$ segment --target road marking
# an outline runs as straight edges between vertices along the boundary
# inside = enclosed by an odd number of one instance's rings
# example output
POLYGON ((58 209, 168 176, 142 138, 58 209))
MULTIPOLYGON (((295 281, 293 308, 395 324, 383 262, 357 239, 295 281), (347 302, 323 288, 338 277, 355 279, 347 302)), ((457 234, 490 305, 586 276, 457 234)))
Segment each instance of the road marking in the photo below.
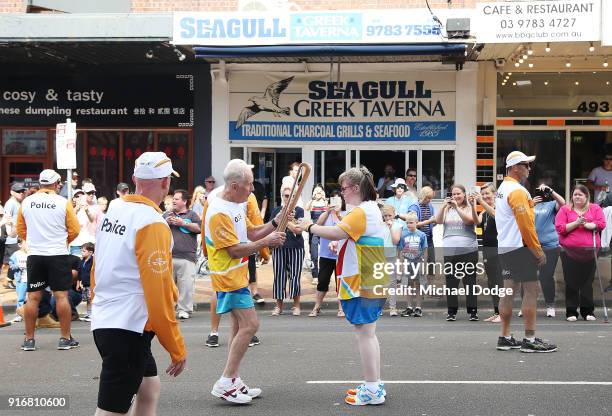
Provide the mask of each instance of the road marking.
MULTIPOLYGON (((612 382, 580 381, 522 381, 500 380, 384 380, 384 384, 466 384, 489 385, 584 385, 607 386, 612 386, 612 382)), ((319 380, 317 381, 306 381, 307 384, 361 384, 363 380, 319 380)))

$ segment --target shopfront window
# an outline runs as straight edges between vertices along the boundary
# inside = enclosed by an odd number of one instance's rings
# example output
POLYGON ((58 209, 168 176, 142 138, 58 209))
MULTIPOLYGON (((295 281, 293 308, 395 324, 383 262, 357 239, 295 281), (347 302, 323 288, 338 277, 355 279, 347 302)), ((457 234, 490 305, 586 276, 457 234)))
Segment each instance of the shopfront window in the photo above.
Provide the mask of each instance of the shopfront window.
MULTIPOLYGON (((572 187, 579 183, 586 183, 592 170, 603 165, 603 160, 608 153, 612 152, 612 131, 571 131, 571 166, 570 175, 572 187)), ((600 183, 596 185, 604 185, 600 183)))
POLYGON ((88 146, 87 153, 88 163, 87 176, 93 180, 97 192, 97 196, 105 196, 112 199, 115 194, 115 188, 119 180, 119 132, 112 132, 90 131, 88 134, 88 146))
POLYGON ((341 174, 345 171, 346 157, 346 150, 327 150, 323 151, 317 150, 315 153, 315 184, 319 183, 323 184, 327 195, 332 191, 339 188, 338 179, 341 174))
POLYGON ((2 153, 5 155, 37 155, 41 156, 46 154, 47 150, 47 130, 3 130, 2 139, 2 153))
POLYGON ((123 159, 123 181, 131 182, 130 178, 132 177, 135 161, 143 152, 153 150, 154 146, 154 137, 153 132, 141 131, 129 131, 124 133, 123 138, 123 147, 122 151, 123 159))
POLYGON ((443 199, 446 195, 446 193, 454 183, 454 151, 450 150, 422 150, 422 165, 421 180, 422 186, 430 186, 434 191, 434 199, 443 199))
POLYGON ((171 188, 174 189, 187 189, 190 193, 192 190, 188 188, 189 184, 188 180, 190 170, 189 159, 188 155, 190 154, 189 139, 188 133, 184 132, 173 132, 171 133, 159 133, 158 138, 158 150, 164 152, 172 161, 173 167, 181 176, 178 178, 173 178, 171 188))
MULTIPOLYGON (((565 144, 565 130, 537 131, 500 130, 497 134, 497 170, 498 178, 505 175, 505 158, 512 151, 519 150, 528 155, 535 155, 536 159, 532 166, 529 177, 524 185, 532 193, 537 186, 545 184, 551 187, 561 195, 565 195, 565 177, 566 173, 565 164, 566 159, 565 144)), ((572 160, 572 163, 578 163, 578 160, 572 160)))

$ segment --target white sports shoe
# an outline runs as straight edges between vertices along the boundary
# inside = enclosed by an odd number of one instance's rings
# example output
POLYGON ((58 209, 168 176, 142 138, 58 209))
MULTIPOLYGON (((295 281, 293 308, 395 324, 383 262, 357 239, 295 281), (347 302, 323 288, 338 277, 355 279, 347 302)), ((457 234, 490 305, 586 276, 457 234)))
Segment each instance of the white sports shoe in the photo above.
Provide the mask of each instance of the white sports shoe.
POLYGON ((547 307, 546 312, 546 316, 549 317, 555 317, 556 315, 555 308, 553 307, 547 307))
POLYGON ((178 318, 182 320, 189 319, 190 317, 188 312, 183 311, 179 311, 178 314, 178 318))
POLYGON ((217 382, 215 383, 211 392, 212 395, 230 402, 240 404, 247 404, 251 402, 252 398, 248 395, 241 392, 240 390, 244 384, 240 381, 236 379, 232 379, 232 383, 226 386, 222 386, 217 382))
POLYGON ((571 322, 575 322, 577 321, 577 317, 575 316, 570 316, 566 318, 566 321, 571 322))
POLYGON ((374 405, 379 405, 384 403, 386 399, 386 393, 383 387, 379 384, 377 392, 372 392, 362 385, 358 388, 356 395, 347 395, 345 398, 345 403, 355 406, 374 405))
POLYGON ((588 321, 595 321, 598 319, 593 315, 587 315, 585 319, 588 321))
POLYGON ((243 394, 247 395, 252 398, 252 399, 260 396, 262 392, 263 391, 259 388, 251 388, 246 385, 242 380, 238 380, 236 384, 240 386, 239 391, 243 394))

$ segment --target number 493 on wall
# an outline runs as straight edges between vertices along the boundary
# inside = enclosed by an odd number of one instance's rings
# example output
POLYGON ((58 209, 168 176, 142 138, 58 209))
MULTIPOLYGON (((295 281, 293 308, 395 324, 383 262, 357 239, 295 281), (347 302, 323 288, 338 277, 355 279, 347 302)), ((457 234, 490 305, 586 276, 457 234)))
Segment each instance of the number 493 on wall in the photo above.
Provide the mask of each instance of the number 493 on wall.
POLYGON ((588 112, 593 113, 601 112, 602 113, 606 113, 610 111, 610 103, 607 101, 603 101, 599 102, 595 101, 582 101, 576 109, 584 113, 588 112))

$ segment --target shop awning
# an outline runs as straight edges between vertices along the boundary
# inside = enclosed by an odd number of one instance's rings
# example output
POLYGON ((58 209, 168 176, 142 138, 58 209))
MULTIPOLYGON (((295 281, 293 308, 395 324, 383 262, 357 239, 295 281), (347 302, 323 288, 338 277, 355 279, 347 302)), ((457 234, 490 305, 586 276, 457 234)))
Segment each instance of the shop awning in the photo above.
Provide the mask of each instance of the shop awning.
POLYGON ((241 59, 250 60, 256 60, 270 58, 287 58, 292 61, 304 58, 324 57, 411 57, 410 61, 437 61, 448 59, 464 60, 469 45, 461 43, 442 43, 438 44, 404 44, 382 45, 294 45, 231 47, 194 46, 194 50, 196 59, 215 60, 241 59))

